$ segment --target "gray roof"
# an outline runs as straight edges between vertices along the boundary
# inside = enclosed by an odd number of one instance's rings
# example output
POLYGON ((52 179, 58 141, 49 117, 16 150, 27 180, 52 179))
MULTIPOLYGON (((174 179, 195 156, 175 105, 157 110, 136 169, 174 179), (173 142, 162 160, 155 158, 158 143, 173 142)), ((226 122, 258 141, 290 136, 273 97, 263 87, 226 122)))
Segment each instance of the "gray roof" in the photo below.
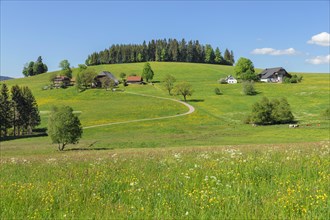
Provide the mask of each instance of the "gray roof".
POLYGON ((235 80, 235 79, 232 75, 228 75, 230 76, 227 76, 225 80, 235 80))
POLYGON ((106 76, 113 80, 114 80, 114 81, 117 85, 119 82, 115 76, 110 72, 106 71, 104 71, 100 72, 97 76, 97 77, 101 77, 106 76))
POLYGON ((275 67, 277 68, 267 68, 260 73, 259 75, 261 79, 266 79, 273 75, 275 73, 279 72, 284 71, 284 75, 288 75, 288 74, 284 68, 280 67, 275 67))

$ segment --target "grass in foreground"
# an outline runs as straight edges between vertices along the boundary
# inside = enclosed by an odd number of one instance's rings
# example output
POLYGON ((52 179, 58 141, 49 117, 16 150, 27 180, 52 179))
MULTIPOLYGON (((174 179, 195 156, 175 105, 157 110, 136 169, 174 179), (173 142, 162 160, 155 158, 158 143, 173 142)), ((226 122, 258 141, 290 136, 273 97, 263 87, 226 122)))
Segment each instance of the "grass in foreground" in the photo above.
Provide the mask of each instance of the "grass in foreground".
POLYGON ((282 218, 328 219, 330 212, 329 186, 330 178, 330 152, 329 141, 315 144, 279 145, 260 146, 183 148, 122 150, 108 151, 69 151, 52 155, 44 155, 24 157, 2 157, 0 171, 1 219, 33 219, 37 218, 74 219, 130 218, 193 219, 220 219, 265 218, 269 219, 282 218))

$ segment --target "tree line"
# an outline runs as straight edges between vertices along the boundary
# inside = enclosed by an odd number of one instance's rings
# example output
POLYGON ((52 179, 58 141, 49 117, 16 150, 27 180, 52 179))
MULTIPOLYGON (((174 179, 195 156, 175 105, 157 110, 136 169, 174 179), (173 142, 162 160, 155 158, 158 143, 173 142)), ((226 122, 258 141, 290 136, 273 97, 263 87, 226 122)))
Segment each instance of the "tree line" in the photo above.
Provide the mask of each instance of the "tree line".
POLYGON ((32 134, 32 129, 40 124, 40 117, 37 103, 30 89, 26 86, 20 87, 16 85, 11 88, 10 95, 9 90, 6 84, 2 84, 0 94, 0 137, 8 136, 9 132, 8 133, 9 129, 13 128, 12 133, 13 136, 18 136, 26 134, 32 134))
POLYGON ((161 40, 152 40, 147 43, 144 40, 143 44, 114 44, 108 49, 99 52, 95 52, 89 55, 85 62, 86 65, 112 64, 121 63, 149 62, 147 61, 180 62, 205 63, 227 65, 233 65, 235 61, 234 58, 234 54, 232 50, 225 49, 224 54, 220 51, 219 46, 214 50, 210 44, 201 45, 198 40, 186 42, 185 38, 180 41, 174 39, 165 39, 161 40))

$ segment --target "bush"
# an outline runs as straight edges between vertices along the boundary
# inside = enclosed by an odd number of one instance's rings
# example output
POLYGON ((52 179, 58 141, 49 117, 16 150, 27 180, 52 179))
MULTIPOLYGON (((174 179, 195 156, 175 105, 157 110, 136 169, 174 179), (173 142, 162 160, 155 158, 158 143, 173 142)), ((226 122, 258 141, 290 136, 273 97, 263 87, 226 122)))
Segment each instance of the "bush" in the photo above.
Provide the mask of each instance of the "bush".
POLYGON ((225 78, 221 78, 219 81, 220 84, 228 84, 225 78))
POLYGON ((297 83, 301 82, 303 78, 302 76, 292 75, 292 76, 291 78, 285 77, 283 81, 286 83, 297 83))
POLYGON ((244 81, 242 85, 243 85, 243 93, 246 95, 256 95, 257 93, 254 87, 254 85, 253 81, 244 81))
POLYGON ((325 120, 330 120, 330 108, 327 108, 322 114, 322 118, 327 119, 325 120))
POLYGON ((258 124, 261 125, 280 124, 291 123, 294 121, 294 117, 291 111, 290 106, 285 98, 281 98, 280 100, 276 99, 274 99, 270 101, 268 98, 264 97, 261 101, 254 104, 252 108, 252 113, 248 117, 246 120, 248 119, 250 123, 258 124))
POLYGON ((247 70, 247 71, 241 74, 241 79, 244 81, 259 81, 259 79, 258 75, 251 71, 252 70, 247 70))
POLYGON ((222 93, 220 89, 219 88, 215 88, 214 91, 216 95, 222 95, 222 93))

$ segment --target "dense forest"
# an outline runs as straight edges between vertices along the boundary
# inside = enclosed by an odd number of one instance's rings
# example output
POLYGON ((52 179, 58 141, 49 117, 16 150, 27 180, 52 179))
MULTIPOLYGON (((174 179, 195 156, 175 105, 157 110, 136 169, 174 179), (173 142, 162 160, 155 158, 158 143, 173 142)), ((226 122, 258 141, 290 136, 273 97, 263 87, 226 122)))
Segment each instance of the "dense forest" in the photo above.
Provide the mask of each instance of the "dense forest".
POLYGON ((181 62, 206 63, 228 65, 233 65, 235 61, 233 52, 226 49, 223 55, 218 47, 214 50, 211 45, 208 44, 204 45, 200 44, 198 40, 186 42, 184 38, 180 41, 174 39, 152 40, 147 43, 144 40, 143 44, 129 44, 113 45, 108 49, 99 52, 95 52, 89 55, 85 62, 86 65, 112 64, 121 63, 148 62, 146 61, 181 62))

